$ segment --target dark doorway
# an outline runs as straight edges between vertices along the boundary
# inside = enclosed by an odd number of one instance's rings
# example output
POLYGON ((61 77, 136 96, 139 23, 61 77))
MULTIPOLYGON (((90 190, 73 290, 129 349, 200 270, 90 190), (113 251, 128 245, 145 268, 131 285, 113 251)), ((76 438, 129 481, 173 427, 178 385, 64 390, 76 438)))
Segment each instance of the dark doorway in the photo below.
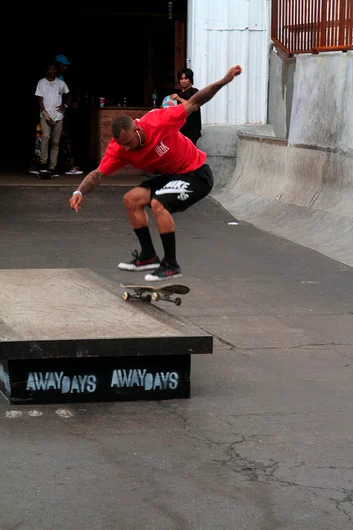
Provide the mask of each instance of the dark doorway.
POLYGON ((25 171, 33 153, 35 138, 35 129, 39 116, 38 103, 34 95, 37 82, 44 76, 45 65, 59 53, 65 54, 71 63, 65 74, 65 80, 78 104, 77 114, 81 144, 81 157, 85 162, 85 170, 90 169, 90 119, 92 106, 98 105, 99 97, 104 96, 108 105, 118 105, 126 97, 129 105, 152 106, 152 92, 156 89, 160 100, 177 86, 176 69, 185 65, 185 47, 180 54, 180 31, 185 34, 187 0, 174 0, 171 11, 168 1, 158 0, 148 3, 136 0, 131 0, 128 5, 113 11, 111 7, 76 8, 64 7, 57 10, 40 7, 18 9, 6 15, 6 25, 16 46, 9 47, 4 32, 0 38, 1 48, 7 52, 2 54, 2 77, 7 80, 2 85, 3 116, 4 130, 0 162, 1 170, 25 171))

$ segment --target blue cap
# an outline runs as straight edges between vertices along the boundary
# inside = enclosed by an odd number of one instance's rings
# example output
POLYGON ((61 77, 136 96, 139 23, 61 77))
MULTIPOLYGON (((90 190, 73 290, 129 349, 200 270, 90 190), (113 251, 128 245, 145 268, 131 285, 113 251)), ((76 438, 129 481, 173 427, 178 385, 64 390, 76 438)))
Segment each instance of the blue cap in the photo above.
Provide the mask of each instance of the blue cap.
POLYGON ((62 54, 57 54, 55 58, 56 61, 62 64, 67 65, 71 64, 68 60, 66 56, 62 54))

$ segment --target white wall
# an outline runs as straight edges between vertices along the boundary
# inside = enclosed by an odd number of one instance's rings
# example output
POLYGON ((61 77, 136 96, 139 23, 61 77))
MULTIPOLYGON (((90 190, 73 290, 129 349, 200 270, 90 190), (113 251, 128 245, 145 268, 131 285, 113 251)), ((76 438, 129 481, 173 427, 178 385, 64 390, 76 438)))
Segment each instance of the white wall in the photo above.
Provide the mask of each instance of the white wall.
POLYGON ((195 74, 194 85, 199 89, 221 78, 232 64, 240 64, 243 68, 243 74, 222 90, 208 103, 202 109, 203 124, 266 123, 267 111, 269 21, 269 0, 188 0, 187 55, 187 66, 193 69, 195 74))

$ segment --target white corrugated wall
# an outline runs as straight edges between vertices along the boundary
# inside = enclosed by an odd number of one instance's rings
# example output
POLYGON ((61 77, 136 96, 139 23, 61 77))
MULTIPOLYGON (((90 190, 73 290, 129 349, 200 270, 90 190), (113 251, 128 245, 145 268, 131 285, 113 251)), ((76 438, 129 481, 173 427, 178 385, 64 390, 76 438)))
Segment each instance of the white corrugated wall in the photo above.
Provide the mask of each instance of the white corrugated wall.
POLYGON ((222 90, 202 108, 202 118, 203 124, 215 123, 219 124, 266 123, 267 115, 268 55, 269 45, 269 0, 188 0, 187 55, 187 66, 193 69, 195 76, 193 85, 199 89, 221 78, 232 64, 240 64, 243 68, 243 74, 222 90))

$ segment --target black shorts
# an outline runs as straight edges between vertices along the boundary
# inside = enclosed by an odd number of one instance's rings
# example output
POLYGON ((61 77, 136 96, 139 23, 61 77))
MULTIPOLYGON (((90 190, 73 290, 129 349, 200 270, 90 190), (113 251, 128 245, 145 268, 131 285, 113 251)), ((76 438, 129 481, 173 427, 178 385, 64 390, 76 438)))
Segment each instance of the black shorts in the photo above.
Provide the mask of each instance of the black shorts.
POLYGON ((156 199, 171 213, 180 212, 185 210, 208 195, 213 187, 213 175, 209 166, 205 164, 193 172, 165 176, 161 175, 148 180, 143 181, 138 187, 147 188, 151 190, 151 200, 156 199))

